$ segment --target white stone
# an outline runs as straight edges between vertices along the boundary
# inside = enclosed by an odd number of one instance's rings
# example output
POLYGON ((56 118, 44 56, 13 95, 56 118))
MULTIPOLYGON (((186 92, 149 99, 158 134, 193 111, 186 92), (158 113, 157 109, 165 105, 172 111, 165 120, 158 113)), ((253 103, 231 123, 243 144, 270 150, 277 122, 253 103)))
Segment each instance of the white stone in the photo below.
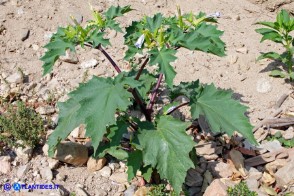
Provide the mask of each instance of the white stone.
POLYGON ((18 72, 15 73, 7 77, 6 80, 8 83, 13 83, 18 84, 23 82, 23 78, 21 74, 18 72))
POLYGON ((80 68, 84 69, 93 68, 98 64, 98 61, 95 59, 90 59, 90 60, 82 62, 80 65, 80 68))
POLYGON ((99 172, 101 175, 102 176, 106 178, 109 178, 111 174, 111 169, 108 167, 106 166, 102 168, 99 172))
POLYGON ((257 92, 262 93, 267 93, 271 91, 272 89, 272 85, 270 81, 264 78, 262 78, 258 80, 256 86, 256 88, 257 92))

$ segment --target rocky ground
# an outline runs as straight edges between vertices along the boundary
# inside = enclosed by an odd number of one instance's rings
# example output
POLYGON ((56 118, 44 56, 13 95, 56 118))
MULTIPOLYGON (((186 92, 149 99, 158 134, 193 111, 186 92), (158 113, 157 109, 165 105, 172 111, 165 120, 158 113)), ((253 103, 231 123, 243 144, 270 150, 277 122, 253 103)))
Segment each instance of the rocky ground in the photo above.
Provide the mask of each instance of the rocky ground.
MULTIPOLYGON (((181 6, 183 12, 196 12, 203 11, 209 14, 219 10, 222 14, 219 20, 219 28, 225 31, 223 38, 227 45, 227 56, 223 58, 216 57, 198 52, 180 51, 177 60, 174 64, 177 72, 176 82, 199 79, 204 83, 214 82, 218 87, 234 89, 236 98, 249 107, 248 115, 252 124, 256 126, 255 137, 262 144, 257 148, 240 142, 237 137, 231 142, 225 137, 217 138, 209 133, 203 133, 202 137, 194 137, 198 143, 196 149, 200 161, 199 168, 189 170, 185 183, 190 195, 226 195, 226 189, 242 180, 246 181, 250 189, 261 195, 273 195, 273 191, 282 195, 288 192, 294 192, 294 149, 285 147, 283 143, 276 140, 268 142, 267 137, 274 136, 279 130, 283 139, 290 140, 294 138, 293 127, 287 126, 267 129, 279 122, 271 119, 284 119, 293 114, 293 84, 284 79, 270 78, 267 73, 277 65, 269 61, 255 62, 259 53, 274 50, 278 52, 282 49, 269 42, 259 43, 260 37, 254 30, 258 27, 254 23, 258 21, 273 20, 278 10, 284 8, 294 14, 294 0, 214 0, 210 1, 146 0, 137 1, 131 0, 104 0, 90 2, 97 9, 103 10, 112 5, 131 5, 135 10, 119 20, 124 27, 145 14, 149 15, 159 12, 167 15, 175 13, 177 4, 181 6)), ((59 25, 66 25, 69 21, 69 16, 74 15, 76 19, 85 21, 91 18, 88 4, 82 1, 32 0, 0 0, 0 96, 12 99, 17 97, 36 109, 45 118, 57 122, 58 109, 54 103, 66 100, 66 93, 75 88, 80 82, 88 80, 91 75, 111 76, 115 74, 106 60, 101 54, 89 49, 78 48, 78 55, 70 55, 58 61, 52 74, 42 77, 42 62, 38 59, 45 53, 42 47, 48 41, 59 25)), ((84 139, 84 127, 79 127, 72 132, 67 142, 62 144, 61 154, 51 158, 47 157, 46 145, 35 149, 25 148, 15 149, 0 157, 0 184, 17 182, 26 183, 51 183, 60 185, 59 189, 27 192, 18 195, 68 195, 72 193, 76 195, 132 195, 144 185, 140 174, 131 182, 127 182, 126 167, 125 163, 116 161, 110 158, 96 160, 88 157, 88 141, 84 139)), ((122 44, 123 35, 110 32, 108 36, 112 39, 112 46, 107 49, 122 69, 129 69, 128 64, 122 60, 125 48, 122 44)), ((2 190, 1 195, 8 195, 14 193, 2 190)), ((48 128, 48 135, 54 130, 48 128)))

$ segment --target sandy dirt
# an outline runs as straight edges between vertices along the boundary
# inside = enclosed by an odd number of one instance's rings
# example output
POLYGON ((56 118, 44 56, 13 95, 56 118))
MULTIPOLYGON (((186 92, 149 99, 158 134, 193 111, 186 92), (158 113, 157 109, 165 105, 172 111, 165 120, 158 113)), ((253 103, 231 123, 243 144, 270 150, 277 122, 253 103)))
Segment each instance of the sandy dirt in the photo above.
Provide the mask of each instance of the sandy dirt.
MULTIPOLYGON (((288 94, 293 89, 293 85, 284 79, 268 77, 269 71, 278 65, 269 60, 258 62, 256 60, 260 53, 271 51, 282 52, 282 48, 270 42, 260 43, 261 36, 254 31, 258 26, 253 23, 259 21, 273 21, 279 9, 284 8, 294 12, 294 1, 288 0, 283 1, 239 0, 212 0, 208 1, 198 0, 163 0, 159 1, 151 0, 119 0, 100 1, 90 1, 96 9, 105 9, 112 5, 131 5, 135 10, 120 18, 123 27, 145 15, 151 15, 159 12, 165 15, 176 13, 176 5, 180 5, 183 13, 191 11, 197 13, 201 11, 208 13, 221 12, 222 16, 218 21, 219 28, 224 31, 223 39, 227 47, 226 57, 222 58, 199 52, 191 52, 182 48, 177 55, 178 59, 173 64, 177 72, 175 82, 199 80, 203 83, 215 83, 217 87, 234 90, 236 98, 249 107, 248 114, 253 125, 270 114, 271 109, 275 103, 284 93, 288 94)), ((29 82, 39 82, 42 76, 42 63, 39 59, 44 53, 43 46, 49 41, 49 35, 55 32, 58 26, 65 26, 69 21, 69 16, 83 17, 84 22, 91 18, 89 6, 87 1, 53 0, 0 0, 0 72, 10 75, 20 68, 29 76, 29 82), (24 42, 20 39, 29 29, 29 37, 24 42)), ((88 75, 114 75, 109 63, 101 54, 87 48, 78 50, 78 57, 80 62, 76 65, 63 62, 58 62, 54 68, 53 77, 63 81, 71 88, 76 87, 83 78, 84 70, 78 69, 78 64, 86 60, 94 58, 98 60, 98 66, 88 70, 88 75)), ((108 47, 107 50, 124 70, 129 68, 128 63, 123 61, 123 55, 126 48, 123 44, 123 34, 115 34, 113 32, 108 35, 112 40, 112 47, 108 47)), ((282 107, 292 108, 294 100, 290 96, 282 107)), ((87 174, 80 170, 76 175, 76 179, 83 179, 87 174)), ((90 193, 94 193, 91 187, 87 187, 90 193)), ((70 180, 66 186, 70 191, 70 180)), ((62 173, 67 168, 61 167, 62 173)))

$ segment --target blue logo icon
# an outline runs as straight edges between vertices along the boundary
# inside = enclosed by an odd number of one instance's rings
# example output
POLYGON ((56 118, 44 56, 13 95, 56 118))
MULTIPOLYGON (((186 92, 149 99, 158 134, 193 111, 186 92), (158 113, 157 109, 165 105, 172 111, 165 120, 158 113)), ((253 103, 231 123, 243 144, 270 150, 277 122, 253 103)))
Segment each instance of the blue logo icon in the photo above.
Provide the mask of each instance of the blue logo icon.
POLYGON ((10 191, 11 190, 11 186, 10 183, 7 183, 3 185, 3 189, 6 191, 10 191))
POLYGON ((13 184, 13 188, 15 191, 19 191, 21 189, 21 185, 19 183, 15 183, 13 184))

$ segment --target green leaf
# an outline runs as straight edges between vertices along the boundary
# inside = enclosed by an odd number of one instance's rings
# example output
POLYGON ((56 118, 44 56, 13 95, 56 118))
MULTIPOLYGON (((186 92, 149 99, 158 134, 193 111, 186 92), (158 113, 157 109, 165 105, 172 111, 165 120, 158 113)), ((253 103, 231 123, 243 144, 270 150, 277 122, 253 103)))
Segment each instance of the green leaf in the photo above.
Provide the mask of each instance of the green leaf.
POLYGON ((83 119, 79 119, 77 115, 77 113, 80 109, 80 104, 74 99, 70 99, 66 102, 62 103, 58 103, 59 110, 58 125, 57 127, 52 134, 50 134, 48 141, 49 148, 49 152, 48 153, 51 158, 53 156, 58 144, 63 140, 67 138, 67 137, 75 128, 84 123, 83 119))
MULTIPOLYGON (((106 127, 116 124, 115 114, 117 110, 125 111, 131 104, 130 98, 132 97, 131 93, 127 91, 124 87, 125 83, 116 83, 113 79, 109 78, 100 78, 95 76, 86 83, 82 84, 75 90, 69 93, 70 99, 65 103, 71 103, 73 99, 80 107, 76 110, 74 115, 75 121, 84 123, 86 126, 86 136, 90 137, 94 148, 94 154, 97 149, 101 140, 106 132, 106 127)), ((62 127, 66 130, 71 129, 73 125, 66 124, 62 127)), ((71 112, 70 108, 65 108, 64 113, 71 112)), ((64 131, 59 128, 58 124, 57 131, 64 131)))
POLYGON ((294 79, 294 73, 293 72, 289 74, 289 76, 293 81, 294 79))
POLYGON ((268 58, 274 60, 282 60, 281 55, 275 52, 267 52, 269 53, 265 53, 261 55, 257 58, 257 61, 268 58))
POLYGON ((163 17, 162 14, 159 13, 155 15, 151 18, 152 17, 147 17, 146 20, 147 25, 146 23, 147 30, 148 29, 153 33, 159 29, 163 21, 163 17))
POLYGON ((138 170, 140 170, 141 166, 142 166, 143 162, 142 152, 139 150, 137 150, 130 153, 127 161, 127 167, 128 167, 127 171, 128 177, 128 181, 130 181, 135 177, 138 170))
POLYGON ((105 27, 107 27, 114 30, 118 32, 122 32, 121 33, 123 32, 118 23, 114 20, 110 20, 106 22, 105 27))
POLYGON ((201 91, 202 90, 202 86, 200 85, 199 80, 195 80, 197 81, 187 82, 181 82, 178 86, 174 86, 171 90, 170 95, 171 99, 174 99, 178 97, 183 95, 189 97, 197 96, 201 91))
POLYGON ((257 22, 256 24, 264 25, 265 26, 269 27, 278 31, 279 29, 278 25, 276 23, 272 22, 257 22))
POLYGON ((156 128, 152 123, 148 122, 138 124, 141 130, 138 136, 139 142, 143 149, 143 161, 145 165, 151 165, 154 169, 155 167, 162 178, 166 178, 171 184, 175 190, 177 194, 179 194, 186 176, 187 170, 194 167, 193 163, 190 158, 189 154, 192 150, 195 144, 190 136, 186 134, 185 130, 188 124, 181 121, 177 120, 170 116, 161 116, 160 120, 159 118, 156 128))
POLYGON ((48 49, 48 50, 44 55, 44 56, 39 59, 44 62, 43 67, 43 75, 45 75, 52 71, 54 63, 58 60, 59 57, 65 55, 66 50, 69 49, 72 51, 76 50, 75 49, 75 45, 73 43, 65 41, 66 40, 61 39, 57 39, 50 42, 46 45, 43 47, 48 49))
MULTIPOLYGON (((110 141, 103 145, 101 142, 94 156, 97 157, 97 156, 101 158, 102 157, 103 157, 108 153, 117 158, 122 153, 118 152, 118 155, 115 155, 115 151, 119 151, 122 149, 119 149, 123 135, 123 134, 128 133, 127 127, 129 126, 126 123, 126 122, 120 120, 116 122, 116 125, 111 126, 109 129, 109 134, 107 135, 107 139, 110 141)), ((121 160, 123 160, 122 158, 121 160)))
POLYGON ((281 10, 279 14, 277 16, 277 21, 280 26, 281 27, 282 27, 287 30, 288 30, 290 19, 289 13, 285 10, 281 10))
MULTIPOLYGON (((144 100, 148 100, 149 99, 148 94, 148 92, 150 92, 154 83, 156 82, 156 79, 154 75, 150 74, 147 70, 143 70, 140 77, 138 81, 141 84, 135 88, 137 89, 137 90, 141 96, 144 100)), ((137 71, 131 71, 130 73, 129 71, 129 76, 135 78, 137 74, 137 71)))
POLYGON ((109 41, 109 39, 105 39, 103 38, 105 34, 104 32, 100 32, 100 30, 98 29, 96 29, 92 32, 91 32, 89 36, 86 40, 88 42, 92 43, 92 44, 94 48, 98 46, 100 44, 105 47, 106 46, 111 45, 109 41))
POLYGON ((191 113, 193 118, 199 118, 200 115, 204 115, 211 128, 212 131, 217 132, 226 132, 229 136, 233 135, 234 131, 238 131, 253 144, 257 144, 257 143, 252 132, 253 127, 250 123, 248 119, 245 114, 247 107, 242 105, 237 101, 232 99, 232 92, 224 90, 220 90, 216 89, 214 85, 205 85, 201 94, 195 97, 191 97, 190 99, 191 113))
POLYGON ((177 42, 181 46, 191 50, 197 50, 214 54, 218 56, 224 56, 225 54, 225 44, 220 38, 220 37, 223 33, 223 31, 217 30, 216 26, 207 24, 203 23, 193 31, 185 34, 182 38, 182 39, 177 42))
POLYGON ((280 70, 272 70, 269 75, 275 77, 279 77, 284 78, 286 76, 285 73, 284 73, 280 70))
POLYGON ((126 13, 131 11, 134 10, 130 7, 132 6, 126 6, 122 7, 118 6, 117 7, 113 6, 111 6, 104 14, 107 20, 111 20, 117 17, 122 16, 126 13))
POLYGON ((156 49, 158 48, 154 48, 150 51, 149 52, 150 56, 150 60, 149 64, 152 65, 159 65, 159 72, 164 74, 166 82, 169 87, 172 87, 173 83, 173 80, 176 74, 175 70, 174 69, 170 64, 172 62, 176 60, 177 59, 175 56, 176 50, 172 49, 169 49, 165 47, 164 47, 160 50, 156 49))
POLYGON ((270 40, 275 42, 278 43, 282 43, 283 39, 283 37, 275 30, 273 30, 265 28, 260 28, 262 29, 256 29, 256 33, 257 32, 263 35, 263 36, 260 42, 262 42, 266 40, 270 40))
POLYGON ((149 165, 145 167, 143 167, 142 166, 141 171, 144 178, 147 182, 150 182, 152 175, 153 170, 151 166, 149 165))

